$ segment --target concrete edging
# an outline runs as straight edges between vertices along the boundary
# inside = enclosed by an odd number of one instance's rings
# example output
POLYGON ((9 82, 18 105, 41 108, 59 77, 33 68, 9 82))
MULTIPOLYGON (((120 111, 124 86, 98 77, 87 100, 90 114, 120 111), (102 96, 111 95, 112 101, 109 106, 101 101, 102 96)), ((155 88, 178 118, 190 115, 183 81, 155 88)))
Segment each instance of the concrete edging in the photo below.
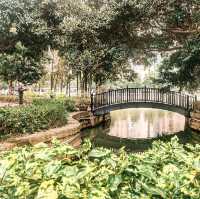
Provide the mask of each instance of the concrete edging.
POLYGON ((9 138, 4 142, 1 144, 0 142, 0 151, 10 150, 11 149, 17 146, 30 145, 34 145, 41 142, 48 143, 50 143, 52 139, 56 138, 57 139, 69 144, 73 144, 73 140, 78 138, 78 135, 82 129, 86 128, 93 127, 101 123, 110 118, 108 115, 100 116, 95 116, 90 112, 84 111, 82 112, 74 112, 69 114, 68 121, 67 125, 59 128, 51 129, 42 132, 38 132, 33 134, 27 135, 22 136, 13 138, 9 138))

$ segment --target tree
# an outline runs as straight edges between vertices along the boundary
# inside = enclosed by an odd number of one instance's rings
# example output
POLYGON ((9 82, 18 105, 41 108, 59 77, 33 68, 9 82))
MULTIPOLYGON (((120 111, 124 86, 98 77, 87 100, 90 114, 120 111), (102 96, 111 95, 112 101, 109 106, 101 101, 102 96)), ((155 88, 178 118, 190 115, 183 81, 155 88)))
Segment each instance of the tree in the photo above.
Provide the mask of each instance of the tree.
MULTIPOLYGON (((122 75, 124 69, 125 72, 130 69, 126 61, 131 57, 136 62, 144 63, 147 59, 151 59, 156 56, 157 51, 161 52, 163 57, 168 58, 174 54, 181 55, 182 63, 187 53, 192 54, 192 48, 188 48, 187 45, 191 41, 199 42, 200 22, 199 4, 198 0, 151 0, 83 0, 53 0, 32 0, 28 2, 25 0, 9 1, 1 0, 0 3, 1 10, 0 11, 0 52, 12 55, 17 43, 21 42, 24 47, 28 49, 34 59, 40 60, 43 51, 49 46, 52 50, 59 50, 59 57, 64 57, 68 65, 66 73, 70 71, 77 76, 81 83, 81 89, 87 93, 93 81, 98 87, 107 80, 114 80, 117 78, 126 77, 129 73, 122 75)), ((187 71, 189 66, 185 61, 181 65, 181 71, 187 71)), ((192 72, 195 79, 199 76, 192 72)), ((170 67, 166 67, 166 71, 170 71, 170 67)), ((195 85, 199 85, 197 80, 195 85)), ((186 87, 194 86, 191 84, 186 87)), ((190 59, 195 56, 191 55, 190 59)), ((196 67, 192 67, 196 71, 196 67)))
MULTIPOLYGON (((15 48, 14 53, 10 54, 1 54, 0 59, 0 76, 4 81, 11 82, 17 81, 17 82, 22 84, 25 86, 30 85, 37 82, 42 76, 43 74, 43 68, 40 63, 39 60, 32 58, 31 54, 27 48, 25 47, 24 47, 20 42, 16 44, 15 48)), ((23 93, 24 89, 22 85, 18 85, 19 99, 20 104, 23 104, 23 93)))
POLYGON ((10 88, 13 88, 12 81, 17 81, 22 83, 25 85, 31 84, 36 82, 40 79, 42 72, 42 68, 40 62, 43 56, 43 52, 49 46, 55 47, 57 43, 56 38, 60 33, 60 29, 57 28, 61 21, 58 14, 54 12, 54 8, 57 4, 53 1, 33 0, 29 1, 25 0, 15 0, 17 1, 9 0, 0 0, 0 40, 1 74, 2 78, 10 83, 10 88))
POLYGON ((159 69, 159 76, 155 81, 161 84, 168 86, 174 87, 174 86, 178 87, 181 92, 183 89, 194 90, 198 88, 200 84, 200 78, 199 80, 200 72, 200 38, 196 38, 198 39, 191 40, 186 43, 183 49, 180 50, 170 54, 169 56, 165 58, 161 65, 159 69))

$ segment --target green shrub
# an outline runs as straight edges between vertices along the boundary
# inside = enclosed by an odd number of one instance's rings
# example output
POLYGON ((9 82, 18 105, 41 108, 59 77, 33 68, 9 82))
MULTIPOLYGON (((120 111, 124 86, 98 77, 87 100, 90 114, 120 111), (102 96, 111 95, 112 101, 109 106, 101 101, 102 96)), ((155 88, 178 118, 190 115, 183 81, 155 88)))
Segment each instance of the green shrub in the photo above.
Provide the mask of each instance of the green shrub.
POLYGON ((0 134, 6 134, 27 133, 31 133, 47 129, 61 126, 67 123, 67 110, 64 105, 65 104, 59 103, 43 103, 45 104, 37 105, 32 105, 20 107, 8 108, 1 108, 0 111, 0 134))
POLYGON ((20 199, 25 198, 32 199, 47 198, 56 199, 173 199, 199 199, 200 193, 200 145, 193 146, 189 145, 184 147, 178 143, 175 137, 170 143, 155 142, 152 149, 142 154, 128 154, 122 150, 115 153, 111 150, 100 148, 90 149, 90 144, 86 143, 78 150, 71 147, 65 144, 59 144, 55 140, 51 148, 44 144, 39 144, 33 147, 17 148, 0 156, 0 198, 5 199, 20 199))
POLYGON ((52 104, 60 104, 64 106, 67 111, 71 112, 75 110, 75 101, 69 98, 61 97, 63 98, 52 98, 54 99, 46 98, 34 99, 32 103, 35 105, 39 105, 52 104))

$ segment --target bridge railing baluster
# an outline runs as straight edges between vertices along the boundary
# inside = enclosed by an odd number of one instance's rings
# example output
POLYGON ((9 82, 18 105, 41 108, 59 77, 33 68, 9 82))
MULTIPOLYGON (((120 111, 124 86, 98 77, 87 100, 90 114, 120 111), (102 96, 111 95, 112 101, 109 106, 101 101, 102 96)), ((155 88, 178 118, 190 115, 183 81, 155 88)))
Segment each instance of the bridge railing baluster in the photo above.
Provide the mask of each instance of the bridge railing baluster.
POLYGON ((117 93, 117 100, 119 104, 121 100, 120 90, 118 90, 117 93))
POLYGON ((184 95, 184 108, 188 107, 187 106, 187 97, 188 96, 184 95))
POLYGON ((181 95, 181 107, 185 107, 184 102, 184 95, 181 95))
POLYGON ((131 101, 130 100, 130 90, 131 89, 127 88, 127 102, 131 101))
POLYGON ((110 90, 110 106, 112 103, 112 90, 110 90))
POLYGON ((122 101, 122 93, 120 89, 119 91, 120 99, 119 103, 123 102, 122 101))
POLYGON ((137 88, 135 88, 135 100, 137 103, 138 99, 137 88))
POLYGON ((131 98, 131 102, 134 102, 134 94, 135 96, 134 92, 134 88, 131 88, 130 91, 131 98))
POLYGON ((139 95, 139 101, 142 101, 142 89, 140 88, 138 89, 139 95))
POLYGON ((182 95, 182 99, 181 103, 182 103, 181 105, 184 109, 185 107, 185 95, 182 95))
POLYGON ((139 91, 141 91, 139 87, 138 90, 138 101, 141 101, 141 92, 139 91))
POLYGON ((106 106, 107 104, 107 93, 105 91, 103 94, 103 101, 104 99, 103 105, 106 106))
POLYGON ((150 101, 154 100, 152 98, 152 93, 153 91, 152 90, 154 89, 150 88, 150 101))
POLYGON ((97 96, 97 107, 101 106, 100 105, 99 98, 99 93, 97 96))
POLYGON ((97 109, 96 108, 96 95, 94 95, 93 98, 93 110, 97 109))
POLYGON ((193 109, 193 105, 196 100, 197 100, 196 97, 195 97, 188 95, 183 94, 178 92, 172 91, 165 92, 163 89, 153 88, 128 88, 127 86, 127 88, 115 90, 109 90, 108 92, 104 92, 95 94, 91 94, 91 110, 94 111, 104 106, 108 106, 114 104, 126 103, 133 102, 131 103, 138 102, 146 102, 144 103, 152 102, 165 104, 181 108, 187 110, 193 109))
POLYGON ((171 92, 172 100, 172 105, 174 105, 174 94, 175 93, 171 92))
POLYGON ((142 93, 141 90, 142 92, 141 88, 138 88, 138 101, 142 101, 142 93))
POLYGON ((135 100, 137 103, 138 99, 138 96, 137 87, 135 90, 135 100))
POLYGON ((117 104, 118 102, 118 90, 116 90, 115 93, 115 98, 117 104))
POLYGON ((114 102, 116 105, 117 101, 116 94, 117 91, 115 89, 114 94, 114 102))
POLYGON ((109 105, 110 96, 109 95, 109 90, 107 93, 107 105, 109 105))
POLYGON ((97 107, 100 107, 100 98, 98 93, 97 98, 97 107))
POLYGON ((119 92, 120 90, 120 103, 122 103, 122 90, 120 88, 119 92))
POLYGON ((98 108, 98 95, 96 95, 95 100, 96 108, 98 108))
POLYGON ((144 88, 142 88, 140 89, 141 95, 141 100, 143 103, 144 99, 144 88))
POLYGON ((144 99, 144 88, 142 88, 140 89, 141 93, 141 100, 143 103, 144 99))
POLYGON ((135 97, 136 103, 138 100, 138 89, 136 87, 135 92, 136 96, 135 94, 136 99, 135 97))
POLYGON ((97 95, 98 107, 101 107, 102 105, 102 95, 100 94, 97 95))
POLYGON ((159 102, 159 93, 157 87, 156 90, 156 102, 159 102))
POLYGON ((172 92, 170 92, 170 105, 172 105, 172 92))
POLYGON ((121 103, 123 103, 124 99, 124 91, 125 90, 121 89, 121 95, 122 99, 121 97, 121 103))
POLYGON ((120 96, 119 91, 118 89, 116 93, 117 95, 117 100, 116 98, 118 104, 119 102, 120 104, 120 96))
POLYGON ((112 91, 110 89, 110 106, 112 103, 112 91))
POLYGON ((124 103, 127 102, 127 90, 128 89, 124 88, 124 103))
POLYGON ((100 102, 100 106, 103 106, 103 98, 101 94, 99 94, 100 102))
POLYGON ((129 102, 129 99, 128 88, 126 88, 126 102, 129 102))
POLYGON ((167 92, 166 95, 166 104, 169 104, 169 92, 167 92))
POLYGON ((108 105, 110 105, 110 91, 108 91, 108 105))

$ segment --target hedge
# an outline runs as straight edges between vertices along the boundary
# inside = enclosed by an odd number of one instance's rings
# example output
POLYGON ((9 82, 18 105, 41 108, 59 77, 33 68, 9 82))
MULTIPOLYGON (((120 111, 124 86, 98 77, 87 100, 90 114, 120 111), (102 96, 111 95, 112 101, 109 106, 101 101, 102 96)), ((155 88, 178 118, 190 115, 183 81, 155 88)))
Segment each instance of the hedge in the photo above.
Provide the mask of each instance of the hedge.
POLYGON ((69 98, 63 97, 59 97, 61 98, 55 98, 51 99, 47 98, 43 98, 33 99, 32 104, 37 105, 53 104, 60 104, 64 106, 69 112, 75 111, 75 101, 69 98))
POLYGON ((53 100, 49 99, 42 99, 38 100, 35 100, 32 105, 30 105, 19 107, 12 107, 0 108, 0 135, 14 134, 31 133, 51 128, 59 127, 64 125, 67 123, 67 119, 68 111, 72 111, 74 108, 73 104, 70 100, 66 100, 62 99, 62 100, 57 99, 53 100))

